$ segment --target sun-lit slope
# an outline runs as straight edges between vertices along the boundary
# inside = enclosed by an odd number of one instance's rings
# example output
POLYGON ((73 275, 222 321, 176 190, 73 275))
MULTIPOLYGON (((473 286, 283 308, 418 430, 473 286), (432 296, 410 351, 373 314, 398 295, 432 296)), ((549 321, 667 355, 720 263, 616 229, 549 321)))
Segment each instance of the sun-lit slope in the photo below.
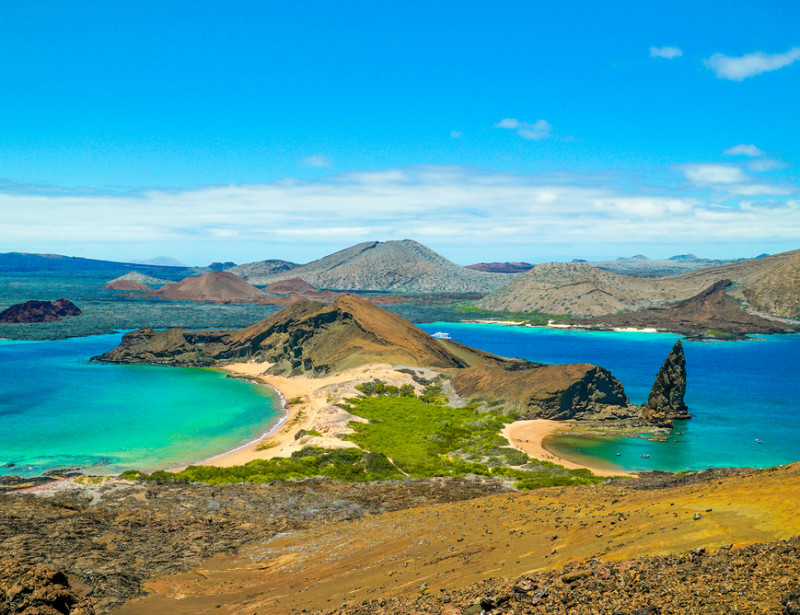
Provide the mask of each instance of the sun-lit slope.
POLYGON ((544 263, 518 276, 508 285, 485 297, 477 303, 478 307, 494 311, 517 312, 539 312, 549 314, 596 316, 653 307, 689 299, 722 280, 730 280, 729 295, 757 309, 776 316, 795 317, 800 313, 800 251, 791 251, 770 256, 694 271, 677 276, 657 278, 642 278, 611 273, 582 263, 544 263))
POLYGON ((667 489, 633 490, 626 483, 544 489, 532 492, 497 495, 479 499, 387 513, 324 527, 285 533, 266 543, 250 545, 240 556, 218 556, 191 573, 166 577, 146 585, 151 595, 131 602, 119 610, 118 614, 240 613, 245 603, 251 613, 288 613, 304 609, 332 609, 369 599, 392 596, 418 597, 422 591, 435 595, 492 577, 512 577, 536 570, 558 568, 568 563, 597 557, 611 562, 649 555, 685 554, 694 549, 774 541, 800 534, 800 463, 782 467, 667 489))
POLYGON ((511 279, 512 275, 476 271, 457 265, 420 243, 410 240, 381 242, 373 241, 355 245, 286 272, 264 273, 258 262, 239 266, 233 270, 253 284, 264 285, 291 278, 299 278, 319 289, 374 291, 449 293, 478 292, 489 292, 507 284, 511 279))
POLYGON ((244 349, 257 360, 275 364, 275 371, 289 372, 296 369, 313 373, 329 373, 371 363, 384 362, 403 365, 444 369, 464 367, 491 355, 476 350, 461 348, 455 353, 437 340, 402 318, 354 295, 347 295, 326 306, 315 302, 304 302, 288 308, 261 322, 233 334, 229 344, 235 353, 244 349))

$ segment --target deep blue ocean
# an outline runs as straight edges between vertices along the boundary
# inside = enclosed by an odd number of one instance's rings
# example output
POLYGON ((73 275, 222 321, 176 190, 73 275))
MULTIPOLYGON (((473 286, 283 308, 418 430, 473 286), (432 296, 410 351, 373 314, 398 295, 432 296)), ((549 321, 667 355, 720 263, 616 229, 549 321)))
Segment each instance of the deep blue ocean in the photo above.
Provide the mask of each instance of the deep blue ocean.
POLYGON ((91 363, 88 359, 119 345, 121 333, 53 341, 0 341, 0 474, 35 475, 51 469, 78 467, 89 473, 110 474, 130 469, 149 471, 185 465, 232 449, 258 437, 276 421, 282 410, 276 394, 267 387, 228 378, 219 370, 91 363))
MULTIPOLYGON (((677 422, 669 442, 655 442, 631 438, 605 440, 578 438, 553 438, 548 445, 561 455, 579 460, 581 456, 605 459, 606 465, 632 470, 681 470, 731 466, 767 467, 800 460, 800 335, 777 335, 736 342, 706 342, 684 341, 688 381, 686 401, 693 419, 677 422)), ((679 335, 632 332, 593 332, 469 323, 432 323, 418 326, 428 332, 446 331, 455 340, 493 353, 547 363, 589 362, 606 367, 624 384, 626 393, 633 403, 645 403, 656 374, 679 335)))

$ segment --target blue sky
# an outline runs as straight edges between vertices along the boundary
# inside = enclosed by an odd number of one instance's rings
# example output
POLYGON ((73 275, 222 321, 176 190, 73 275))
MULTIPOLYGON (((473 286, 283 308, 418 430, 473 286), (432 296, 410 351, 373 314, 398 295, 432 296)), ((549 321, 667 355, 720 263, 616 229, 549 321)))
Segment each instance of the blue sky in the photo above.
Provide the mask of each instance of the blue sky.
POLYGON ((0 2, 0 251, 54 252, 123 261, 168 255, 192 264, 282 258, 304 262, 360 241, 415 238, 457 262, 612 258, 642 253, 656 258, 689 252, 714 257, 748 256, 800 247, 800 5, 792 2, 458 2, 11 2, 0 2))

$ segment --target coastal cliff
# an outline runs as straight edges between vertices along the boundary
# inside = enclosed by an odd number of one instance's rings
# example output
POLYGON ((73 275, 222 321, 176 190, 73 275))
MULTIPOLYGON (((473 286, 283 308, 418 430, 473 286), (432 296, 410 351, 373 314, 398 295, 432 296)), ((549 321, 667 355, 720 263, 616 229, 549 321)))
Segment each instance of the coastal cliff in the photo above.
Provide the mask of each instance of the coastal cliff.
POLYGON ((637 418, 639 407, 630 405, 622 384, 607 369, 589 364, 548 365, 532 363, 516 366, 511 369, 497 364, 485 363, 462 371, 453 378, 453 385, 457 393, 463 397, 501 398, 520 412, 520 417, 527 419, 538 418, 556 420, 613 420, 637 418))

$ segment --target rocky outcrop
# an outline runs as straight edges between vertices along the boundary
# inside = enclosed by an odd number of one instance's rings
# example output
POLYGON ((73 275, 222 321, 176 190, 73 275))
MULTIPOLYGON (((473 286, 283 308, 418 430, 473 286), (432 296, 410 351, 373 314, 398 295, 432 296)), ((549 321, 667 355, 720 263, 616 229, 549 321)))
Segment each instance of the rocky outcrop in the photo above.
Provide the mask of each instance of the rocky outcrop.
POLYGON ((638 406, 630 406, 622 384, 604 368, 588 364, 570 364, 556 365, 521 362, 502 365, 489 363, 473 366, 460 372, 453 378, 452 383, 457 393, 466 398, 483 397, 490 399, 502 398, 506 405, 516 408, 521 418, 530 419, 538 418, 556 420, 589 420, 630 419, 638 416, 638 406))
POLYGON ((657 375, 650 393, 647 403, 642 406, 640 416, 647 421, 660 427, 672 428, 674 420, 686 419, 690 418, 684 399, 687 384, 686 377, 686 363, 681 341, 678 340, 665 360, 657 375))
POLYGON ((60 321, 64 317, 82 315, 81 310, 70 301, 62 298, 55 301, 45 301, 35 300, 13 305, 0 313, 0 323, 9 324, 51 322, 60 321))

